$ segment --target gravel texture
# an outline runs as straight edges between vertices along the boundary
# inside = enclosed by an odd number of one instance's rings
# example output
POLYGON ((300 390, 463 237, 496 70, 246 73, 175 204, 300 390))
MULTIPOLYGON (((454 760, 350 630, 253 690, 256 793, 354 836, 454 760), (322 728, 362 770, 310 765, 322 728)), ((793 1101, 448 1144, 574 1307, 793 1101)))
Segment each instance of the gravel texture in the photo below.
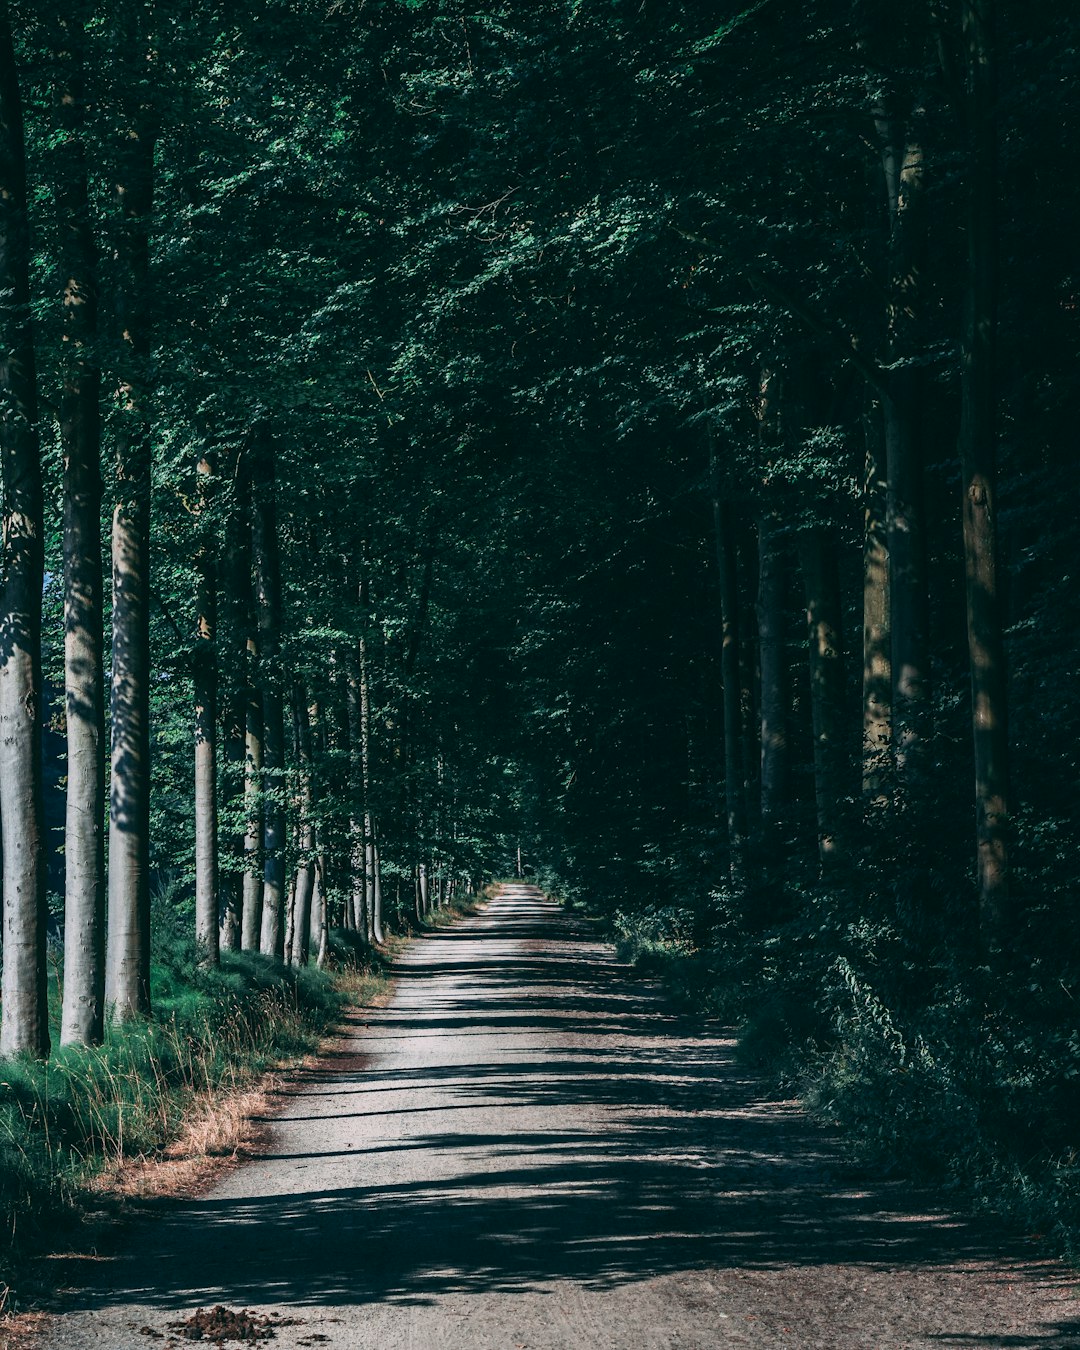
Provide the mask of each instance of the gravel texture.
POLYGON ((691 1350, 709 1347, 1080 1347, 1080 1308, 1069 1273, 993 1230, 948 1214, 903 1183, 875 1181, 845 1165, 834 1142, 789 1104, 770 1101, 735 1062, 730 1038, 675 1016, 646 985, 629 979, 606 945, 533 889, 509 887, 480 914, 413 943, 401 962, 395 996, 386 1008, 355 1013, 343 1041, 312 1068, 290 1075, 261 1152, 197 1199, 170 1204, 128 1229, 115 1252, 71 1264, 71 1282, 38 1337, 51 1350, 130 1350, 183 1345, 173 1328, 204 1307, 227 1329, 229 1312, 259 1320, 282 1350, 320 1344, 336 1350, 691 1350))

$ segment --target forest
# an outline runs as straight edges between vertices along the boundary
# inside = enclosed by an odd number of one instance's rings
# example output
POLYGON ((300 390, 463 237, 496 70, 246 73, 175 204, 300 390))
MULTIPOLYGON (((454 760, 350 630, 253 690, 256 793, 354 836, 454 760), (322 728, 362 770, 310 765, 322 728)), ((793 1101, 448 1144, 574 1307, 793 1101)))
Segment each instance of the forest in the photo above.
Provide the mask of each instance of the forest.
POLYGON ((931 1176, 1071 1245, 1080 1229, 1075 1123, 1080 1102, 1080 928, 1076 920, 1080 650, 1075 525, 1080 181, 1067 167, 1080 130, 1080 12, 1039 0, 204 0, 1 0, 0 22, 0 457, 3 479, 0 712, 3 939, 0 1109, 96 1148, 106 1134, 49 1096, 141 1028, 176 1026, 177 989, 298 988, 344 956, 372 961, 390 936, 516 872, 605 924, 621 952, 691 1014, 739 1026, 743 1059, 887 1165, 931 1176))

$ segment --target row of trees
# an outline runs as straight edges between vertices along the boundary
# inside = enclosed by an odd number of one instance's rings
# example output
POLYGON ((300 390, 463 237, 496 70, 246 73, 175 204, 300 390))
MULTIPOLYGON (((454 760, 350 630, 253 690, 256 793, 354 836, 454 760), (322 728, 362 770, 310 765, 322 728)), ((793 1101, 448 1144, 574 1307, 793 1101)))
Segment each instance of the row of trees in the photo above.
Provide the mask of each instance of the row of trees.
MULTIPOLYGON (((297 107, 266 88, 267 42, 257 14, 139 3, 72 4, 51 13, 5 6, 0 17, 4 308, 5 647, 2 664, 4 933, 2 1053, 47 1054, 48 836, 42 736, 61 669, 66 746, 62 1042, 99 1042, 107 1022, 149 1013, 151 888, 172 872, 192 879, 196 933, 211 963, 223 945, 302 963, 324 950, 329 923, 381 942, 384 832, 398 854, 390 875, 396 909, 424 911, 483 869, 470 811, 491 805, 493 769, 465 801, 457 786, 471 717, 457 710, 453 746, 425 704, 434 550, 406 516, 375 515, 375 474, 389 486, 386 462, 371 462, 372 411, 326 420, 347 379, 331 369, 323 393, 312 393, 317 359, 305 348, 346 268, 321 256, 339 230, 351 245, 339 168, 322 194, 304 183, 324 121, 306 148, 287 143, 297 107), (111 597, 102 583, 102 510, 106 511, 111 597), (63 610, 63 631, 41 630, 45 611, 63 610)), ((315 80, 325 35, 312 33, 283 63, 306 56, 305 80, 315 80)), ((402 463, 395 470, 404 499, 425 488, 402 463)), ((285 31, 295 34, 308 17, 301 7, 280 12, 285 31)), ((320 82, 323 119, 344 121, 320 82)))
POLYGON ((218 941, 302 960, 330 922, 377 934, 383 902, 404 911, 432 874, 464 878, 506 867, 519 836, 537 865, 607 905, 634 909, 675 895, 691 909, 701 946, 880 919, 923 956, 951 946, 1006 962, 1066 943, 1075 713, 1055 696, 1074 666, 1069 506, 1055 473, 1067 457, 1075 356, 1071 189, 1039 150, 1048 128, 1076 125, 1075 20, 1048 7, 993 0, 816 0, 808 5, 501 3, 476 14, 457 0, 342 6, 114 0, 45 16, 17 3, 5 91, 7 316, 6 520, 10 692, 4 741, 5 1049, 44 1051, 45 890, 38 791, 14 787, 39 735, 37 594, 65 614, 66 658, 45 628, 45 691, 67 682, 66 1037, 94 1039, 105 1006, 124 1017, 147 1008, 149 891, 153 878, 179 878, 209 960, 218 941), (104 661, 110 672, 109 979, 101 989, 104 661), (112 601, 101 600, 100 511, 110 513, 112 601), (64 512, 63 586, 56 523, 42 508, 33 465, 64 512), (18 86, 26 103, 31 192, 22 193, 18 86))

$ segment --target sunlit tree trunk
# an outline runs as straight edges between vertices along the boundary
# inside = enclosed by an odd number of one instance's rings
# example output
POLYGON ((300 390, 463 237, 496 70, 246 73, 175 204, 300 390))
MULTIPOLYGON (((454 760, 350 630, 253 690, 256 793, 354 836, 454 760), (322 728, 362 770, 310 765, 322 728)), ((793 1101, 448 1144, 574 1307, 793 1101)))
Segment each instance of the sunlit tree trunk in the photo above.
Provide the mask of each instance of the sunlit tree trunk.
POLYGON ((251 618, 250 516, 245 449, 241 444, 233 453, 222 472, 230 495, 224 523, 221 622, 218 646, 223 655, 218 676, 224 681, 221 736, 223 767, 219 788, 221 812, 227 830, 223 853, 224 864, 219 871, 219 940, 222 951, 240 948, 243 923, 243 890, 245 859, 243 802, 247 707, 250 691, 248 642, 251 618))
MULTIPOLYGON (((244 869, 242 877, 242 918, 241 945, 243 950, 260 950, 263 884, 262 873, 263 806, 262 799, 263 735, 262 701, 260 692, 253 681, 249 687, 245 711, 244 798, 245 828, 243 842, 244 869)), ((255 639, 250 637, 247 644, 250 669, 255 664, 257 651, 255 639)))
POLYGON ((312 896, 310 927, 310 950, 315 951, 317 968, 321 969, 325 966, 328 941, 328 908, 326 890, 326 856, 321 852, 317 857, 314 886, 312 896))
POLYGON ((0 1054, 47 1056, 49 1047, 46 977, 46 898, 42 772, 41 604, 43 573, 43 495, 37 425, 35 368, 29 305, 29 241, 22 108, 7 1, 0 3, 0 465, 3 475, 3 578, 0 602, 0 827, 3 847, 3 959, 0 1034, 0 1054))
MULTIPOLYGON (((108 930, 105 1003, 113 1020, 122 1021, 150 1011, 149 791, 150 787, 149 686, 149 542, 151 443, 146 397, 151 347, 149 317, 149 226, 152 204, 155 139, 149 109, 141 104, 130 109, 120 134, 117 158, 116 195, 120 218, 116 261, 120 346, 116 433, 117 476, 112 526, 112 582, 111 781, 108 869, 108 930)), ((124 34, 128 61, 147 60, 145 34, 124 34)), ((135 90, 142 90, 145 74, 136 79, 128 70, 135 90)))
MULTIPOLYGON (((218 679, 217 664, 217 574, 212 525, 200 518, 196 526, 201 536, 195 559, 196 580, 196 629, 192 657, 195 735, 194 768, 195 898, 196 937, 206 962, 215 966, 219 960, 218 867, 217 728, 218 679)), ((204 480, 200 517, 209 504, 210 490, 206 483, 213 468, 205 457, 199 464, 200 478, 204 480)))
POLYGON ((293 695, 293 713, 297 771, 299 778, 298 804, 299 812, 298 864, 295 882, 293 905, 293 938, 290 956, 293 966, 306 966, 308 958, 312 900, 316 876, 316 859, 312 773, 313 769, 310 721, 305 691, 297 682, 293 695))
POLYGON ((372 904, 372 928, 373 940, 380 945, 385 942, 385 935, 383 925, 383 911, 381 862, 378 841, 373 829, 373 881, 372 904))
POLYGON ((64 974, 61 1043, 95 1045, 103 1036, 105 968, 105 874, 104 870, 105 744, 103 652, 103 585, 100 518, 102 491, 100 460, 100 372, 97 354, 97 253, 91 228, 83 134, 84 104, 83 37, 78 27, 61 16, 59 64, 66 77, 58 85, 56 104, 63 139, 55 189, 64 284, 60 426, 63 455, 65 684, 67 761, 65 840, 64 974))
POLYGON ((276 522, 274 449, 272 437, 264 427, 254 442, 253 561, 258 625, 263 726, 263 875, 260 949, 265 955, 283 957, 285 930, 285 813, 283 803, 285 760, 284 715, 280 653, 281 601, 279 547, 276 522))

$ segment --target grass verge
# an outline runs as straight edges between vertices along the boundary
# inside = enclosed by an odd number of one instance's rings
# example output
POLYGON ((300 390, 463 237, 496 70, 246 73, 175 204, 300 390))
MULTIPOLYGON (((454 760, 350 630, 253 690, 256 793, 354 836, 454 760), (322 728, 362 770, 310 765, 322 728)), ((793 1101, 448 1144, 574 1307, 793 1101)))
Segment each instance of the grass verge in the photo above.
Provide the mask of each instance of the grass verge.
POLYGON ((146 1176, 164 1159, 174 1168, 163 1189, 176 1193, 178 1171, 192 1178, 205 1159, 235 1153, 260 1080, 270 1071, 312 1053, 348 1007, 374 1003, 388 991, 391 953, 356 952, 342 941, 333 970, 295 969, 253 953, 223 953, 219 969, 201 969, 197 947, 167 921, 159 923, 152 969, 153 1019, 113 1028, 100 1048, 62 1047, 45 1064, 21 1058, 0 1063, 0 1314, 16 1312, 32 1286, 32 1258, 74 1237, 87 1215, 121 1196, 146 1192, 146 1176))

